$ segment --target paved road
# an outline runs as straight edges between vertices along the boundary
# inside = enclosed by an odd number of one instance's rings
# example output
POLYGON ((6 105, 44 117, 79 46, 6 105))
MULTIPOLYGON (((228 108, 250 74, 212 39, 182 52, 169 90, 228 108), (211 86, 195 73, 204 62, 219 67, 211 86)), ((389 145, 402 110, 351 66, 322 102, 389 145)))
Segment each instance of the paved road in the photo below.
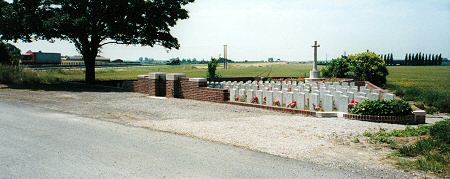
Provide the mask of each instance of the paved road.
POLYGON ((18 104, 9 104, 0 102, 0 178, 166 178, 307 178, 372 178, 372 177, 335 169, 331 169, 302 162, 251 151, 243 149, 165 133, 151 131, 146 129, 136 128, 121 125, 47 110, 18 104))

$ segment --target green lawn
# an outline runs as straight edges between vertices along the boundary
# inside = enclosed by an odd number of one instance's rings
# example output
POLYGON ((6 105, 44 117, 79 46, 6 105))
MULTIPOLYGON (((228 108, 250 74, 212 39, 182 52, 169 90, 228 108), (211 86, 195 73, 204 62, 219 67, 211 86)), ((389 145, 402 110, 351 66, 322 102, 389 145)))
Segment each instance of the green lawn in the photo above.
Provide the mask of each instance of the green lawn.
MULTIPOLYGON (((435 106, 431 108, 426 107, 431 112, 438 110, 445 112, 450 112, 450 66, 446 66, 436 67, 432 66, 426 67, 412 67, 400 66, 398 67, 388 67, 390 75, 388 77, 388 88, 392 90, 398 95, 404 96, 406 100, 423 102, 418 105, 431 106, 435 106)), ((220 65, 217 72, 223 77, 303 77, 308 76, 311 65, 300 64, 268 63, 247 63, 245 64, 231 64, 228 70, 224 70, 220 65)), ((135 80, 137 75, 146 74, 153 72, 184 73, 189 77, 206 77, 207 69, 206 65, 183 65, 179 66, 163 66, 141 67, 110 69, 99 69, 97 72, 97 80, 135 80)), ((45 72, 39 72, 40 75, 45 76, 55 77, 65 81, 84 80, 84 72, 80 70, 50 70, 45 72)))
MULTIPOLYGON (((287 65, 289 64, 281 64, 277 63, 273 64, 261 63, 251 63, 247 64, 234 64, 230 65, 228 70, 224 70, 222 65, 218 67, 218 73, 223 77, 250 77, 254 76, 261 77, 298 77, 308 75, 311 65, 295 64, 287 65)), ((180 73, 184 73, 189 77, 206 77, 207 73, 207 65, 182 65, 180 66, 161 66, 141 67, 137 67, 113 69, 98 69, 96 74, 97 80, 133 80, 137 79, 137 75, 147 74, 153 72, 180 73)), ((78 81, 84 79, 84 72, 80 70, 50 70, 43 72, 38 72, 44 76, 49 76, 59 78, 65 81, 78 81)))

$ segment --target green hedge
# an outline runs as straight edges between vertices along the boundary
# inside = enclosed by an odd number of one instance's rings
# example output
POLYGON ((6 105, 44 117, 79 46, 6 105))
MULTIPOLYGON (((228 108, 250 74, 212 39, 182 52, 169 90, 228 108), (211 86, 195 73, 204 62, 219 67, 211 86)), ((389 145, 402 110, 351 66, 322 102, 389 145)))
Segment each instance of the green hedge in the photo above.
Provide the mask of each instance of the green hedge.
POLYGON ((450 119, 446 119, 446 120, 441 121, 434 124, 432 128, 430 130, 430 134, 432 137, 432 138, 437 140, 448 145, 450 145, 450 119))
POLYGON ((39 75, 39 74, 35 72, 30 70, 24 69, 18 66, 2 65, 0 63, 0 83, 5 84, 14 84, 18 85, 27 84, 45 84, 54 83, 58 81, 59 80, 54 78, 47 76, 49 75, 39 75))
POLYGON ((374 84, 378 86, 383 87, 386 83, 386 78, 388 74, 389 74, 384 61, 380 56, 372 52, 365 52, 359 54, 347 56, 343 56, 337 59, 332 60, 327 66, 321 69, 322 74, 324 77, 335 78, 351 78, 360 81, 369 81, 374 84))
POLYGON ((381 101, 383 100, 367 100, 356 106, 355 108, 351 109, 351 113, 354 114, 365 115, 386 116, 402 116, 409 115, 413 114, 412 109, 409 103, 405 101, 401 100, 381 101))

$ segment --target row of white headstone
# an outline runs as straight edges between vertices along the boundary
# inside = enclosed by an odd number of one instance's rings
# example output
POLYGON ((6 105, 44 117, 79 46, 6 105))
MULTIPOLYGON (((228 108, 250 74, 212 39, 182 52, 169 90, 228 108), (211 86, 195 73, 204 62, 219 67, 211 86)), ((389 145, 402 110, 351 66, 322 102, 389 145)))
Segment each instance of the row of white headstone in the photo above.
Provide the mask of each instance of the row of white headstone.
POLYGON ((250 103, 262 105, 283 107, 315 111, 322 110, 326 112, 338 111, 341 112, 348 112, 348 104, 354 100, 359 103, 360 103, 366 100, 393 100, 395 96, 389 93, 381 93, 381 90, 372 90, 367 88, 367 86, 355 86, 355 83, 349 82, 340 83, 336 82, 332 83, 306 83, 294 81, 258 81, 236 82, 229 82, 231 81, 217 83, 230 90, 230 101, 250 103))

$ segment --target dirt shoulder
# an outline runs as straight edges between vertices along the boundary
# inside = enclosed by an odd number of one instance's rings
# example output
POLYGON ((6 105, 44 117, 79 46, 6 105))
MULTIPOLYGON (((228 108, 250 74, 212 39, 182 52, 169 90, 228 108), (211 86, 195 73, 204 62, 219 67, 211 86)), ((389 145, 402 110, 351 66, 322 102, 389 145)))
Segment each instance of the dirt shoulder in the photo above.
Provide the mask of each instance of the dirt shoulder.
POLYGON ((236 146, 280 156, 311 162, 317 164, 359 172, 369 173, 375 176, 391 178, 409 178, 413 176, 423 176, 419 173, 407 173, 397 170, 386 156, 390 153, 390 149, 371 146, 362 140, 355 144, 354 139, 361 136, 366 130, 376 130, 380 128, 391 129, 401 129, 406 127, 402 125, 384 124, 345 120, 336 118, 315 118, 279 113, 252 108, 223 104, 176 99, 153 98, 142 94, 123 92, 80 92, 10 89, 5 87, 0 89, 0 100, 13 103, 21 103, 102 120, 194 137, 202 139, 236 146))

